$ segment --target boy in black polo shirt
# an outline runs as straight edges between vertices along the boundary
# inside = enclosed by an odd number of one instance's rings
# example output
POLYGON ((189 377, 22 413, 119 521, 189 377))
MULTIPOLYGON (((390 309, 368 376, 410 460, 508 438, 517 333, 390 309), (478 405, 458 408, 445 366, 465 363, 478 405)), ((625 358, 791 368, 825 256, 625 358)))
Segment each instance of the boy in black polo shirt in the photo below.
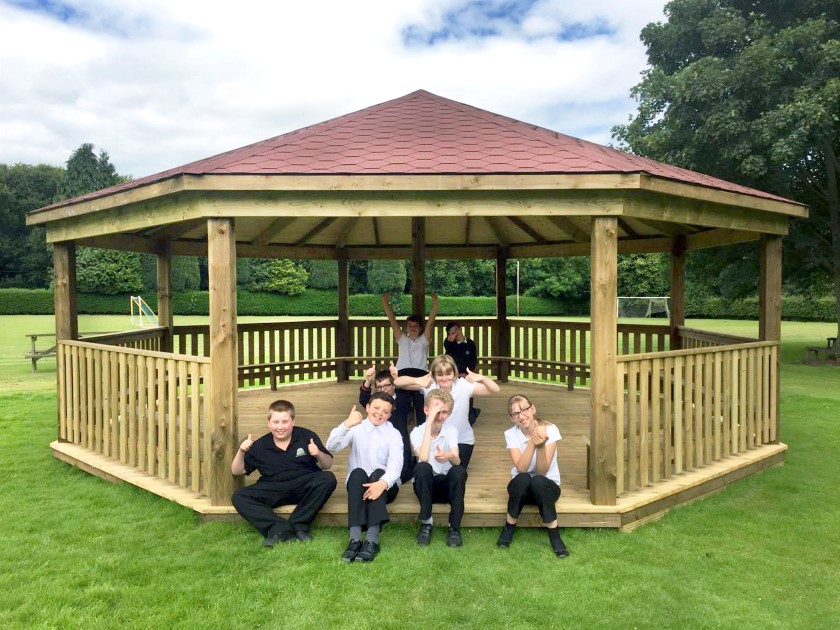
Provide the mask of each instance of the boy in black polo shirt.
POLYGON ((317 434, 307 429, 294 426, 295 409, 291 401, 277 400, 269 407, 268 418, 269 433, 253 441, 250 434, 241 444, 231 464, 231 472, 235 475, 247 475, 257 469, 261 476, 254 485, 242 487, 233 493, 232 502, 238 513, 264 536, 263 546, 270 547, 279 542, 312 540, 310 529, 312 522, 336 488, 336 477, 326 470, 333 464, 333 457, 325 448, 317 434), (297 504, 288 521, 275 514, 273 508, 290 504, 297 504))

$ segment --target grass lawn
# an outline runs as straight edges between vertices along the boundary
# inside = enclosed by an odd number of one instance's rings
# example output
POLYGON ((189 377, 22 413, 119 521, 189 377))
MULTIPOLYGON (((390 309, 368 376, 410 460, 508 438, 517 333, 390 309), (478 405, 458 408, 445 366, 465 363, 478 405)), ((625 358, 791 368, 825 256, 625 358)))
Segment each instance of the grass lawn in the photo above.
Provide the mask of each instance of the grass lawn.
MULTIPOLYGON (((440 627, 644 627, 833 628, 840 617, 840 473, 836 462, 840 444, 840 368, 801 365, 805 345, 823 344, 833 325, 783 322, 782 377, 782 439, 790 446, 786 465, 739 482, 712 497, 675 510, 662 519, 627 535, 607 530, 566 530, 563 535, 573 555, 564 561, 552 557, 543 531, 521 530, 509 551, 495 548, 496 529, 467 529, 463 549, 446 549, 440 528, 431 547, 417 548, 414 527, 390 526, 383 533, 383 552, 371 566, 343 565, 338 559, 346 543, 346 529, 316 528, 314 542, 262 550, 259 536, 244 523, 200 524, 191 512, 125 484, 116 487, 51 458, 47 445, 55 436, 55 360, 41 360, 37 375, 30 375, 25 333, 51 331, 52 317, 0 317, 0 553, 0 628, 107 628, 440 627)), ((752 335, 757 325, 750 322, 693 321, 689 326, 752 335)), ((81 318, 81 331, 114 329, 105 318, 81 318)))

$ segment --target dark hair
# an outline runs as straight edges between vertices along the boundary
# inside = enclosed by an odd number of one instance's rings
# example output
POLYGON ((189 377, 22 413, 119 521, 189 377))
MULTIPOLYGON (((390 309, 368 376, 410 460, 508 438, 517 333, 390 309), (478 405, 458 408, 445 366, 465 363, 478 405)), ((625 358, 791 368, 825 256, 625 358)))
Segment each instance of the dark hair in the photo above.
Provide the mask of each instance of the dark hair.
POLYGON ((387 402, 391 405, 392 411, 394 406, 394 400, 392 396, 384 392, 377 391, 372 394, 366 406, 371 404, 375 400, 381 400, 387 402))
POLYGON ((295 408, 293 404, 289 401, 280 399, 275 401, 269 406, 268 413, 269 420, 273 412, 284 413, 282 412, 287 412, 293 420, 295 417, 295 408))
POLYGON ((419 315, 410 315, 406 317, 406 323, 410 322, 414 322, 417 323, 422 329, 423 323, 423 318, 419 315))
POLYGON ((456 321, 451 321, 446 324, 446 328, 445 328, 448 335, 450 333, 452 328, 456 326, 460 326, 460 324, 456 321))
POLYGON ((390 369, 383 369, 376 372, 374 378, 374 384, 382 380, 387 379, 393 384, 393 377, 391 374, 390 369))

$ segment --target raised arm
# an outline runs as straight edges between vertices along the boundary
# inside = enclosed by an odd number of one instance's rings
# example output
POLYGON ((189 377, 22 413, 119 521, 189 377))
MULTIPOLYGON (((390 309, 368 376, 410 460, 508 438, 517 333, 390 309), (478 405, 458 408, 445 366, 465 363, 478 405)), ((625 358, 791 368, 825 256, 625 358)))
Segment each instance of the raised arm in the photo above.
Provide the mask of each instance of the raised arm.
POLYGON ((438 312, 439 302, 438 297, 436 293, 432 293, 431 296, 432 302, 432 306, 424 331, 425 338, 431 343, 433 337, 435 321, 438 312))
POLYGON ((248 434, 247 438, 241 443, 231 463, 231 474, 238 476, 244 475, 246 471, 244 461, 245 454, 253 444, 252 434, 248 434))
POLYGON ((395 341, 398 341, 402 337, 403 332, 395 317, 393 310, 389 302, 390 295, 389 291, 382 294, 383 309, 391 326, 394 336, 395 341))
POLYGON ((326 450, 333 452, 338 452, 347 446, 351 442, 350 433, 351 428, 361 423, 363 418, 354 405, 346 419, 331 431, 326 444, 326 450))
POLYGON ((431 386, 433 381, 430 373, 419 377, 412 377, 404 375, 396 378, 394 383, 396 387, 411 391, 420 391, 431 386))
POLYGON ((466 379, 470 382, 474 384, 473 392, 473 396, 484 396, 492 393, 496 393, 500 391, 500 387, 494 380, 467 369, 467 374, 466 379))

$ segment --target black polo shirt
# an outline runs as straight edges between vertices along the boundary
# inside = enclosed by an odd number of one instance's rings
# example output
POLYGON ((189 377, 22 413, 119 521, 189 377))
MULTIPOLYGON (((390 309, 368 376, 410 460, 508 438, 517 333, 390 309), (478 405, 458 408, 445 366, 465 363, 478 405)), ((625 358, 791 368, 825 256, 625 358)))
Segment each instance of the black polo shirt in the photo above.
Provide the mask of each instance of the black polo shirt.
POLYGON ((292 430, 290 442, 286 450, 279 449, 274 443, 273 435, 269 432, 255 441, 245 454, 244 462, 246 476, 255 470, 260 472, 261 480, 270 481, 286 481, 321 470, 318 466, 316 458, 309 454, 308 447, 311 438, 322 452, 329 454, 317 434, 310 430, 295 426, 292 430))

